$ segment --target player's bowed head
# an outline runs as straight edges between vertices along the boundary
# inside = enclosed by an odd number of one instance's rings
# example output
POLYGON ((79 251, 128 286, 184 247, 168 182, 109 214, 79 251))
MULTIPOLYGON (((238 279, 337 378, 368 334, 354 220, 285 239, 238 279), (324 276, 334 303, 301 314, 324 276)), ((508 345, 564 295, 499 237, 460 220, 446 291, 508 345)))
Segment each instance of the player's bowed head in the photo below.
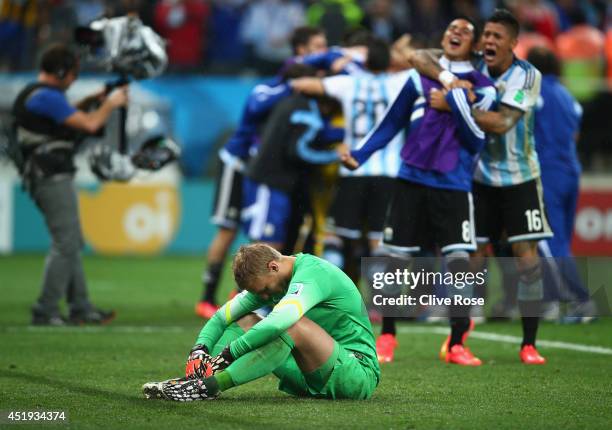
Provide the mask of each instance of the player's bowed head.
POLYGON ((290 256, 284 256, 278 251, 268 245, 261 243, 253 243, 255 244, 244 245, 240 247, 233 260, 232 269, 236 283, 241 288, 259 296, 266 300, 272 298, 270 297, 284 294, 287 290, 291 277, 295 258, 290 256))

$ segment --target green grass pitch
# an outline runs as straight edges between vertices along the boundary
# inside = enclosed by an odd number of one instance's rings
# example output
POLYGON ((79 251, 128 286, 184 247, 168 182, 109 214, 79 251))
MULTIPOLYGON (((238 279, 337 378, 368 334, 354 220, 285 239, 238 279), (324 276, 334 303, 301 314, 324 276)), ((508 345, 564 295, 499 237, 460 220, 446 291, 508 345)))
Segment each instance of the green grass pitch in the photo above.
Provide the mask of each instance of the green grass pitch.
MULTIPOLYGON (((518 345, 473 338, 469 345, 485 361, 482 367, 469 369, 446 365, 437 361, 437 352, 444 336, 422 325, 407 324, 401 325, 400 344, 395 363, 383 367, 382 381, 371 401, 329 401, 292 398, 278 391, 273 376, 228 391, 217 401, 182 404, 142 399, 140 388, 143 383, 181 375, 187 354, 203 322, 193 314, 193 306, 200 293, 201 258, 191 257, 119 258, 84 257, 93 301, 101 307, 118 309, 118 318, 107 327, 51 329, 29 327, 29 308, 38 294, 43 256, 0 257, 0 411, 62 410, 67 412, 70 428, 164 428, 219 429, 260 428, 477 429, 553 428, 558 429, 610 428, 612 421, 612 355, 559 348, 539 348, 549 361, 548 366, 526 367, 518 362, 518 345)), ((612 321, 608 318, 587 326, 563 326, 545 323, 540 330, 539 339, 612 348, 612 321)), ((479 325, 479 332, 520 335, 520 327, 517 323, 479 325)), ((232 283, 227 273, 221 294, 224 298, 232 283)))

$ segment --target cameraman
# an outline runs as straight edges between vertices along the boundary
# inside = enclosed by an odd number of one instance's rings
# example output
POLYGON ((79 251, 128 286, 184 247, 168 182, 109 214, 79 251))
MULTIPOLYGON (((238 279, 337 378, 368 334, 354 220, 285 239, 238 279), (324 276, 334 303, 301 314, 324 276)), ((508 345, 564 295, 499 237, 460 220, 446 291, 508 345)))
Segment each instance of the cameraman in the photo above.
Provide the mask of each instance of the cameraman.
POLYGON ((75 152, 83 138, 98 131, 108 120, 113 110, 127 104, 128 99, 126 86, 117 89, 108 96, 101 92, 89 96, 75 107, 69 104, 65 92, 78 77, 79 61, 75 53, 66 46, 57 44, 49 47, 42 56, 38 80, 24 88, 18 95, 13 107, 16 136, 23 162, 20 169, 26 188, 42 213, 51 236, 52 244, 46 260, 40 297, 32 309, 32 323, 36 325, 50 325, 59 326, 67 324, 106 323, 114 318, 115 311, 103 311, 93 306, 89 301, 80 252, 83 242, 79 217, 77 194, 73 179, 76 170, 73 159, 75 152), (65 295, 71 312, 67 321, 60 313, 58 303, 65 295), (96 101, 98 107, 90 111, 81 110, 91 106, 96 101))

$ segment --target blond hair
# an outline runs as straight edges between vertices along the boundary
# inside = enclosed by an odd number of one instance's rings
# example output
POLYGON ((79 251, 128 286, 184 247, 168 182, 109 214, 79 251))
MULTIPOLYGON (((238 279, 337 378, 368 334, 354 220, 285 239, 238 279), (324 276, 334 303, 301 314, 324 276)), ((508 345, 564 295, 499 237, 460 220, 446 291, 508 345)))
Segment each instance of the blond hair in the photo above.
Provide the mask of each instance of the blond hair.
POLYGON ((269 273, 268 264, 272 261, 280 261, 282 254, 278 251, 268 245, 261 243, 252 243, 254 244, 242 245, 237 252, 233 260, 232 269, 236 283, 241 289, 246 289, 254 277, 262 276, 269 273))

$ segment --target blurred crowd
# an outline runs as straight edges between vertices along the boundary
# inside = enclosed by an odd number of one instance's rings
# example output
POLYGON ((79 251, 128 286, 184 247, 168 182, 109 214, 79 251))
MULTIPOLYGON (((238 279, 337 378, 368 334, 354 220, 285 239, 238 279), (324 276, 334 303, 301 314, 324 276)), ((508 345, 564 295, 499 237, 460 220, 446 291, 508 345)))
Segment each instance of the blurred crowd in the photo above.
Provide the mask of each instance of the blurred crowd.
POLYGON ((461 15, 480 21, 500 5, 512 10, 522 23, 525 43, 543 43, 558 48, 562 57, 586 56, 612 59, 612 6, 605 0, 562 0, 556 1, 534 0, 394 0, 253 0, 0 0, 0 41, 3 47, 0 60, 0 69, 11 71, 33 69, 36 53, 51 41, 70 40, 74 26, 84 25, 101 16, 115 16, 134 11, 167 40, 172 72, 240 73, 249 70, 262 74, 274 73, 283 59, 290 54, 289 36, 296 27, 306 24, 323 27, 331 44, 340 43, 342 35, 349 29, 361 26, 370 29, 378 36, 390 42, 408 31, 413 37, 413 43, 419 46, 438 46, 443 29, 451 17, 461 15))
POLYGON ((572 93, 583 105, 585 111, 583 128, 593 136, 581 136, 588 144, 580 149, 585 168, 600 170, 597 154, 610 152, 605 132, 606 114, 612 107, 612 2, 602 0, 318 0, 0 0, 0 72, 34 70, 39 52, 51 42, 72 41, 75 26, 85 25, 102 16, 111 17, 134 13, 166 39, 170 64, 168 73, 274 75, 291 52, 290 37, 294 29, 305 24, 320 27, 325 31, 330 45, 341 44, 343 35, 352 29, 362 27, 389 42, 408 32, 415 47, 439 47, 444 26, 455 16, 466 16, 480 23, 498 7, 506 7, 518 17, 522 27, 516 54, 524 59, 528 50, 535 45, 544 45, 557 53, 562 62, 561 77, 572 93))

